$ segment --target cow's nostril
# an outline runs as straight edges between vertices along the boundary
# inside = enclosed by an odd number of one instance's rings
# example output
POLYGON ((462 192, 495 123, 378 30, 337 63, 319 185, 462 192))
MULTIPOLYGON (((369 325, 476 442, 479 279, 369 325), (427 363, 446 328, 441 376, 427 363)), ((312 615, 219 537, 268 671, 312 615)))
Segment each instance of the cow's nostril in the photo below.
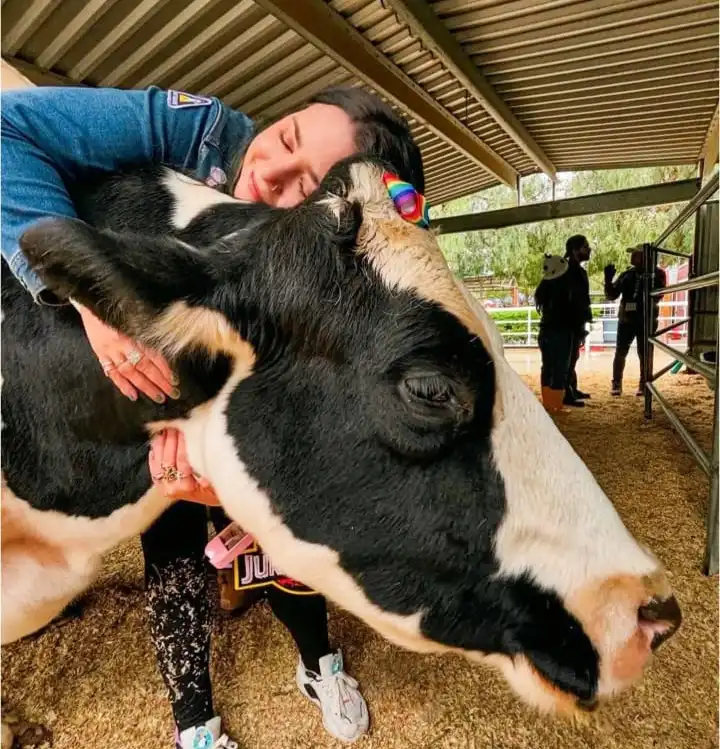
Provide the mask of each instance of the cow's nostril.
POLYGON ((677 599, 673 596, 667 599, 663 600, 653 598, 646 604, 640 607, 638 611, 639 625, 650 632, 652 636, 651 643, 652 650, 657 649, 661 644, 675 633, 680 625, 682 618, 681 612, 677 599))

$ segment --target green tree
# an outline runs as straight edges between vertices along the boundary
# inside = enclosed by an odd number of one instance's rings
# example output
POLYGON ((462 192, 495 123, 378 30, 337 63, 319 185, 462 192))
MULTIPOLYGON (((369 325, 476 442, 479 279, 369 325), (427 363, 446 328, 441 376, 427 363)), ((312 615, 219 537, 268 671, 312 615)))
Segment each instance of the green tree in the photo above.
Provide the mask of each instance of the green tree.
MULTIPOLYGON (((621 270, 629 265, 628 248, 655 239, 684 206, 668 205, 590 216, 584 216, 483 231, 440 236, 441 247, 452 269, 462 277, 491 274, 503 280, 515 279, 523 293, 532 292, 541 277, 542 257, 544 253, 563 254, 565 241, 568 236, 579 233, 587 236, 594 250, 588 268, 593 288, 602 288, 602 269, 611 261, 621 270)), ((556 186, 556 199, 592 194, 694 177, 694 166, 663 166, 642 169, 608 170, 559 174, 556 186)), ((476 194, 432 208, 431 215, 435 218, 508 208, 515 205, 516 192, 505 186, 497 186, 476 194)), ((551 200, 552 186, 546 175, 538 174, 523 178, 521 185, 522 203, 530 203, 551 200)), ((687 253, 692 252, 695 220, 691 220, 667 239, 665 247, 687 253)), ((669 265, 677 260, 665 255, 662 262, 669 265)))

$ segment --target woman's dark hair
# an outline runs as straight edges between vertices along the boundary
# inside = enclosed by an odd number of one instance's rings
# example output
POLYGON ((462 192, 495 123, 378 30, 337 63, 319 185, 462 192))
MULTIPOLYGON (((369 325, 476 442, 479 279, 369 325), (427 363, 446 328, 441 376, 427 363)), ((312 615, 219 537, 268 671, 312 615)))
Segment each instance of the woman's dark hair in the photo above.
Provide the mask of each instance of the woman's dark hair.
MULTIPOLYGON (((400 177, 414 186, 418 192, 424 193, 425 185, 421 153, 412 135, 407 121, 377 96, 360 88, 348 86, 339 86, 326 89, 312 98, 307 105, 324 104, 341 108, 355 125, 355 143, 358 155, 366 155, 383 161, 397 172, 400 177)), ((222 189, 231 194, 239 176, 245 153, 243 149, 235 154, 229 172, 231 176, 222 189)), ((256 136, 283 117, 278 117, 268 120, 259 119, 256 123, 256 136)))
POLYGON ((401 178, 410 183, 421 193, 425 191, 424 176, 421 153, 412 135, 407 121, 377 96, 360 88, 348 86, 340 86, 327 89, 312 98, 308 104, 323 104, 335 106, 343 110, 355 125, 356 131, 356 146, 359 153, 368 155, 386 162, 396 170, 401 178))

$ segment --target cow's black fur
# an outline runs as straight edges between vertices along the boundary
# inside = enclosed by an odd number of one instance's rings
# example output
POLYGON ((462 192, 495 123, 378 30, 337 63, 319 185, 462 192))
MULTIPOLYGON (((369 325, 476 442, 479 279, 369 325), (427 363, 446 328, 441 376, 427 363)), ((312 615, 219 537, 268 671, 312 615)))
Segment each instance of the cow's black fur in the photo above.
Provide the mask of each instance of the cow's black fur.
MULTIPOLYGON (((389 612, 409 615, 423 608, 422 631, 431 639, 464 649, 526 655, 551 682, 583 699, 592 698, 597 686, 598 656, 582 628, 557 597, 526 578, 500 579, 492 543, 505 510, 503 481, 493 465, 490 442, 496 370, 483 344, 442 308, 406 291, 390 290, 354 249, 363 207, 349 204, 339 220, 313 200, 287 212, 261 206, 222 205, 209 210, 183 231, 173 233, 168 222, 169 203, 156 173, 145 172, 97 185, 82 198, 83 214, 97 226, 123 230, 117 235, 68 220, 31 229, 21 242, 25 253, 52 289, 88 305, 105 320, 142 340, 149 321, 178 299, 219 312, 255 347, 256 371, 231 394, 226 417, 239 457, 296 537, 338 550, 342 565, 376 605, 389 612)), ((227 374, 227 362, 181 359, 182 401, 164 406, 126 401, 102 375, 72 309, 38 309, 12 278, 5 274, 3 343, 5 443, 3 462, 11 488, 40 507, 97 516, 138 497, 149 487, 143 422, 180 412, 214 394, 227 374)), ((343 195, 349 180, 346 163, 332 171, 319 191, 343 195)))

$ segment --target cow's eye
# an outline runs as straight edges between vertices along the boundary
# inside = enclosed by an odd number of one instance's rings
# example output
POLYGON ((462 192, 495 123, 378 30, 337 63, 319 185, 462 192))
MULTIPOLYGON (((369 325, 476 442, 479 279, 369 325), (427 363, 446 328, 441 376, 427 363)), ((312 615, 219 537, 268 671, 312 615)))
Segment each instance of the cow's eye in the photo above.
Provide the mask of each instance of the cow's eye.
POLYGON ((412 414, 419 418, 429 427, 456 425, 470 421, 473 409, 471 393, 462 383, 440 372, 413 372, 406 375, 400 382, 400 394, 412 414))
POLYGON ((430 405, 441 405, 449 403, 454 396, 453 388, 449 380, 439 375, 432 374, 423 376, 412 376, 405 379, 404 384, 410 396, 426 402, 430 405))

